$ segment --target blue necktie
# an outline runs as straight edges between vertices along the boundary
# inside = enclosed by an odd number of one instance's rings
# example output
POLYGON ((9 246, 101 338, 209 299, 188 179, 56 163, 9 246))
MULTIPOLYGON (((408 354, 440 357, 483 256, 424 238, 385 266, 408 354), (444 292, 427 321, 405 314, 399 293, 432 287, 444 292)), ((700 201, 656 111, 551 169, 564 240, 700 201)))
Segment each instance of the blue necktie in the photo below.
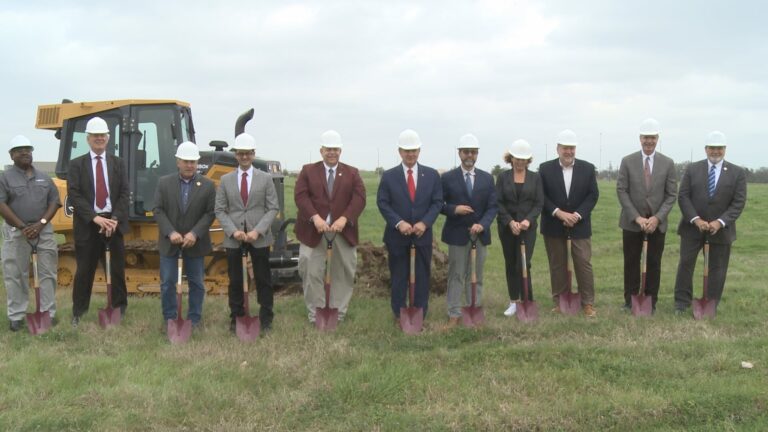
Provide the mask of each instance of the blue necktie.
POLYGON ((465 176, 465 181, 467 189, 468 194, 471 198, 472 194, 472 184, 471 177, 470 173, 466 173, 465 176))
POLYGON ((711 199, 714 195, 716 186, 715 179, 715 174, 716 166, 714 165, 713 164, 709 172, 708 179, 708 188, 709 198, 711 199))

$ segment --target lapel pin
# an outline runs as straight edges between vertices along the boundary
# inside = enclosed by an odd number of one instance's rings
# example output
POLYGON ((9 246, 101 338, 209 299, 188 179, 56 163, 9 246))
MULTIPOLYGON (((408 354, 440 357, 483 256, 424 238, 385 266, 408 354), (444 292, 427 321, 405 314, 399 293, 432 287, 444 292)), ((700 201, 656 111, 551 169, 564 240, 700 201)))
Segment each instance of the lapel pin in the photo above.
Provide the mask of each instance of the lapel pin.
POLYGON ((341 175, 342 177, 342 173, 338 173, 339 178, 341 175))
POLYGON ((726 171, 729 169, 727 167, 723 167, 723 170, 726 171))
POLYGON ((201 182, 197 181, 199 182, 196 182, 196 186, 199 186, 197 187, 201 186, 201 182))

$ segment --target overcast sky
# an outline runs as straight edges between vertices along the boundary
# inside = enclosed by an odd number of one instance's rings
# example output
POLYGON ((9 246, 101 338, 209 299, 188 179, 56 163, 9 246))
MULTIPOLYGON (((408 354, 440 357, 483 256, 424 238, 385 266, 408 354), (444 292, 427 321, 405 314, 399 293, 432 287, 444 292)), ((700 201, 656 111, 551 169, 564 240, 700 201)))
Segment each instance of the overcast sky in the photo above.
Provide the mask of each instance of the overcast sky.
POLYGON ((0 142, 5 146, 15 134, 25 134, 34 141, 36 160, 54 160, 58 146, 52 132, 33 129, 37 104, 59 103, 63 97, 78 101, 138 98, 185 100, 192 105, 198 143, 205 149, 209 140, 222 139, 232 142, 235 118, 251 107, 257 113, 245 130, 256 137, 259 156, 276 159, 292 170, 319 158, 319 137, 327 128, 339 131, 344 143, 342 161, 367 169, 398 164, 397 137, 404 128, 416 129, 424 144, 419 162, 439 168, 454 167, 456 145, 461 134, 475 133, 481 144, 479 167, 487 169, 501 162, 501 154, 515 139, 524 138, 533 145, 535 164, 555 156, 555 138, 562 129, 572 128, 579 136, 578 156, 604 168, 639 148, 638 126, 645 117, 656 117, 663 127, 658 150, 678 161, 704 158, 703 141, 710 130, 721 130, 728 136, 727 160, 752 168, 768 166, 768 152, 762 150, 768 135, 768 6, 762 1, 437 1, 433 2, 391 1, 242 2, 154 1, 110 2, 0 1, 0 84, 3 98, 0 107, 0 142))

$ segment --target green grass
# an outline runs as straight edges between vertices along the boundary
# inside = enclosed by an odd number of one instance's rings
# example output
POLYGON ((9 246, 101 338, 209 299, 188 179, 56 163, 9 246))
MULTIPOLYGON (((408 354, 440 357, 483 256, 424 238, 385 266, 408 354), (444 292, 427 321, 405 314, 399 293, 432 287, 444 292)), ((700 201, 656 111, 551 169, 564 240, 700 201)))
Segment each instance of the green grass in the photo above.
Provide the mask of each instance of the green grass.
MULTIPOLYGON (((335 334, 319 334, 305 322, 303 300, 297 296, 278 296, 274 332, 252 345, 243 345, 228 333, 226 297, 207 297, 204 315, 208 328, 184 346, 170 346, 160 331, 160 306, 157 297, 131 298, 128 317, 123 326, 103 332, 96 324, 96 310, 104 304, 104 296, 94 296, 91 311, 77 332, 65 323, 71 312, 70 291, 58 292, 61 325, 41 337, 10 333, 4 325, 0 332, 0 430, 101 430, 106 431, 183 430, 590 430, 768 430, 768 329, 764 304, 768 256, 763 216, 768 210, 768 186, 750 185, 748 207, 738 223, 739 238, 734 247, 724 297, 716 320, 700 322, 672 315, 672 289, 678 255, 678 237, 672 232, 667 237, 658 314, 651 319, 635 319, 618 311, 622 301, 621 233, 617 225, 619 211, 613 183, 600 182, 602 196, 594 213, 593 259, 599 319, 549 315, 547 264, 542 242, 533 257, 533 278, 542 315, 538 323, 527 325, 500 315, 507 302, 502 257, 496 234, 486 263, 485 302, 488 325, 480 330, 459 329, 447 334, 437 330, 445 319, 445 297, 432 297, 426 333, 415 337, 404 336, 392 323, 388 300, 354 297, 348 317, 335 334), (753 370, 741 369, 743 359, 755 363, 753 370)), ((380 243, 382 222, 375 205, 376 176, 365 175, 369 203, 361 222, 363 239, 380 243)), ((670 219, 675 226, 680 214, 675 210, 670 219)), ((285 196, 293 196, 290 184, 285 196)))

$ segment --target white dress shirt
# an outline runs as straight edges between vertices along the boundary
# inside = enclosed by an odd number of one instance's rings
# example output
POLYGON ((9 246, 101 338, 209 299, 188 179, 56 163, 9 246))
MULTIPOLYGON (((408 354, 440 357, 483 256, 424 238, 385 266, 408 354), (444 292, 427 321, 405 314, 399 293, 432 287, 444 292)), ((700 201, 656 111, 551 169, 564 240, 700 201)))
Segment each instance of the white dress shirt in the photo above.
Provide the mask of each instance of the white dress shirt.
POLYGON ((111 196, 109 185, 109 176, 107 166, 107 153, 105 152, 100 155, 98 155, 91 150, 90 154, 92 166, 94 193, 94 199, 93 208, 96 213, 112 213, 111 196), (106 203, 104 208, 97 207, 95 198, 96 194, 96 188, 97 180, 96 173, 97 161, 96 156, 101 156, 102 167, 107 193, 106 203))

